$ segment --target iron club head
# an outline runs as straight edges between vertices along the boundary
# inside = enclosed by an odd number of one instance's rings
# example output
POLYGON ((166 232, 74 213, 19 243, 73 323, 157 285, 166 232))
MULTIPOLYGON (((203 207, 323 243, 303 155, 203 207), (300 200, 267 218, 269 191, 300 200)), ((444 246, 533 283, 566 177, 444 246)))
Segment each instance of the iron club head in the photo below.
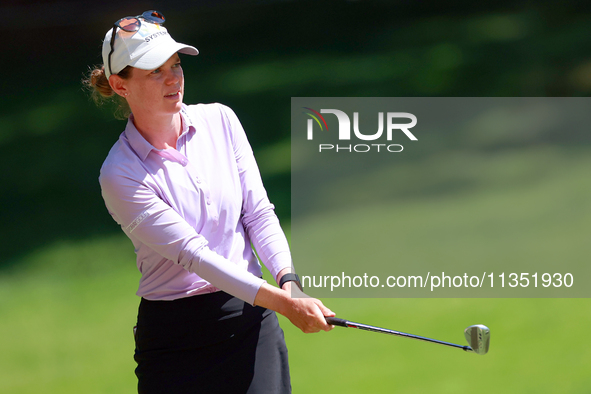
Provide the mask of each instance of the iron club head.
POLYGON ((465 329, 465 337, 467 341, 471 348, 471 351, 477 354, 482 355, 486 354, 489 350, 490 338, 490 330, 488 327, 479 324, 470 326, 465 329))

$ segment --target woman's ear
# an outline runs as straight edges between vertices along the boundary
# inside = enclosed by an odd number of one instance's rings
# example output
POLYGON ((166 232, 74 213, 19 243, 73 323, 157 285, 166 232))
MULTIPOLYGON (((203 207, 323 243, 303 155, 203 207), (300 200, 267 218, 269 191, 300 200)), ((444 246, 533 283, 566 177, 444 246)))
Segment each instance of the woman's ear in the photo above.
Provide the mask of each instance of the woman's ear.
POLYGON ((126 80, 121 77, 118 75, 111 75, 109 78, 109 83, 114 92, 119 95, 125 98, 129 95, 129 92, 127 86, 126 80))

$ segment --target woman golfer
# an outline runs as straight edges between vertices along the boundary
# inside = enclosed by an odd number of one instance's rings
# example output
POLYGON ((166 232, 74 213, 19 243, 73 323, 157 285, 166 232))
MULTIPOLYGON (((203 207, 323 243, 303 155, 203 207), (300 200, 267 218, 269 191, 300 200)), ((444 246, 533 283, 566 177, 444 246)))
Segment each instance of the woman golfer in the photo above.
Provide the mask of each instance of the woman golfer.
POLYGON ((318 300, 305 297, 299 288, 299 280, 293 272, 288 244, 264 189, 256 162, 242 126, 232 110, 220 104, 184 105, 184 79, 179 54, 198 55, 197 48, 174 41, 163 26, 164 16, 156 11, 147 11, 141 15, 120 19, 105 35, 102 52, 104 65, 92 71, 87 82, 100 96, 117 98, 131 110, 127 126, 109 153, 101 169, 100 184, 108 211, 134 244, 141 277, 137 294, 141 297, 138 314, 135 357, 139 393, 285 393, 291 391, 286 345, 274 311, 281 313, 305 333, 331 330, 323 317, 335 315, 318 300), (281 288, 271 286, 262 279, 261 267, 250 242, 281 288))

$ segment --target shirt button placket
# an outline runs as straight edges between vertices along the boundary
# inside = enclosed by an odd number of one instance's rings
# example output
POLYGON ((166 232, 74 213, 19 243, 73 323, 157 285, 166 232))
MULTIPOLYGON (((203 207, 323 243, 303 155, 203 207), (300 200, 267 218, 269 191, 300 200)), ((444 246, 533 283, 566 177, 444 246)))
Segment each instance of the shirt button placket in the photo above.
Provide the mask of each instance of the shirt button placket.
POLYGON ((203 191, 205 198, 206 203, 208 206, 211 205, 211 197, 209 188, 207 184, 205 183, 201 183, 201 185, 200 185, 203 191))

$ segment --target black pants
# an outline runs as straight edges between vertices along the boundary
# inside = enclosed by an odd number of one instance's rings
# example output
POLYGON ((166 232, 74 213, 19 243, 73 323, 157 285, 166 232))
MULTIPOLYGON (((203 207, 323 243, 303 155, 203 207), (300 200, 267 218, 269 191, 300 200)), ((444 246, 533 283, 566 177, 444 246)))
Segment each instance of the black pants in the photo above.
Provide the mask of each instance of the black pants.
POLYGON ((138 390, 139 394, 248 393, 291 393, 287 353, 283 333, 279 326, 275 312, 259 307, 254 307, 224 292, 217 292, 169 301, 151 301, 142 299, 139 307, 135 357, 137 364, 138 390))

